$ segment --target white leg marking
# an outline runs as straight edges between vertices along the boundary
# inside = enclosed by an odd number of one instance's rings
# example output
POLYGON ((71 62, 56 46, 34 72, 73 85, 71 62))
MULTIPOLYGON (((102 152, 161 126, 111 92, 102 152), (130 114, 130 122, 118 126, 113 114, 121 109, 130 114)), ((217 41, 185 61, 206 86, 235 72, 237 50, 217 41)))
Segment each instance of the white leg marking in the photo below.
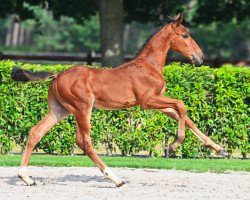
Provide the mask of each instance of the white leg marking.
POLYGON ((124 184, 125 184, 122 180, 117 177, 108 167, 105 167, 104 171, 103 172, 104 176, 114 182, 118 188, 119 187, 123 185, 124 184))
POLYGON ((18 177, 22 179, 28 186, 36 185, 34 181, 31 179, 29 177, 27 173, 27 167, 25 166, 21 167, 20 168, 18 171, 18 177))

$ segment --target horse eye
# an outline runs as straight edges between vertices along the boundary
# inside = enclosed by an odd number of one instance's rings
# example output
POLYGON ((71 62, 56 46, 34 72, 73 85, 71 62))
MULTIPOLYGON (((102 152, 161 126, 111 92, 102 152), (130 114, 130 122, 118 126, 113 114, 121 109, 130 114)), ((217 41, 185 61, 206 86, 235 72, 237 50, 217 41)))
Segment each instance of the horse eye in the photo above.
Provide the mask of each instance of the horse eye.
POLYGON ((186 34, 181 36, 185 39, 186 39, 190 36, 187 34, 186 34))

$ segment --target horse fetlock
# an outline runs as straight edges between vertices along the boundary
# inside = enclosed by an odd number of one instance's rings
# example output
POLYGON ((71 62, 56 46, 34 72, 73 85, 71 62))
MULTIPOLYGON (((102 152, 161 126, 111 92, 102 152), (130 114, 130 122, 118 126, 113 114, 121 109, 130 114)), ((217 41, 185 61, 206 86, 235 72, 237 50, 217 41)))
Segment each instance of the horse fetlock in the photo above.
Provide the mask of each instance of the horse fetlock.
POLYGON ((34 182, 36 181, 34 181, 27 176, 22 176, 18 175, 18 179, 19 178, 24 182, 28 185, 26 186, 35 186, 38 185, 34 182))
POLYGON ((30 178, 29 177, 27 173, 27 167, 21 167, 18 172, 18 178, 19 178, 27 184, 27 186, 36 186, 37 184, 30 178))
POLYGON ((126 183, 119 178, 107 167, 105 167, 105 169, 103 171, 104 176, 115 183, 117 187, 120 187, 126 183))
POLYGON ((183 132, 179 130, 178 129, 178 133, 176 137, 176 140, 179 144, 184 142, 185 138, 185 132, 183 132))

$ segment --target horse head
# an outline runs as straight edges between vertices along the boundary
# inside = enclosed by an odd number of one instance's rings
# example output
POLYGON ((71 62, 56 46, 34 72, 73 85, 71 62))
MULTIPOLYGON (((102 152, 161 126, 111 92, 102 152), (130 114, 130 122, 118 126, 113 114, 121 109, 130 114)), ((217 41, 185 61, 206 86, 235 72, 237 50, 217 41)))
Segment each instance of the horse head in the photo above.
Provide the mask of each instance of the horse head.
POLYGON ((178 52, 182 54, 189 59, 192 63, 196 63, 200 65, 203 63, 204 56, 200 48, 194 40, 190 35, 189 32, 181 23, 183 19, 183 13, 180 13, 171 23, 171 27, 172 31, 169 37, 170 41, 170 48, 173 50, 178 52))

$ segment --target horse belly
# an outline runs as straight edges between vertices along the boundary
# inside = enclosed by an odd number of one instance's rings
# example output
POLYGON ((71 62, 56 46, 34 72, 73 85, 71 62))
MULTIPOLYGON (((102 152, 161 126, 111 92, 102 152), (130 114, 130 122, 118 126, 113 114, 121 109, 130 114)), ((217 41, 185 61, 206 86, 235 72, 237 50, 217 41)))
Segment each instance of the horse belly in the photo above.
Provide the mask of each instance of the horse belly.
POLYGON ((136 101, 135 100, 131 100, 117 101, 99 100, 95 100, 94 105, 93 105, 95 108, 107 110, 116 110, 121 109, 128 108, 138 105, 136 101))

